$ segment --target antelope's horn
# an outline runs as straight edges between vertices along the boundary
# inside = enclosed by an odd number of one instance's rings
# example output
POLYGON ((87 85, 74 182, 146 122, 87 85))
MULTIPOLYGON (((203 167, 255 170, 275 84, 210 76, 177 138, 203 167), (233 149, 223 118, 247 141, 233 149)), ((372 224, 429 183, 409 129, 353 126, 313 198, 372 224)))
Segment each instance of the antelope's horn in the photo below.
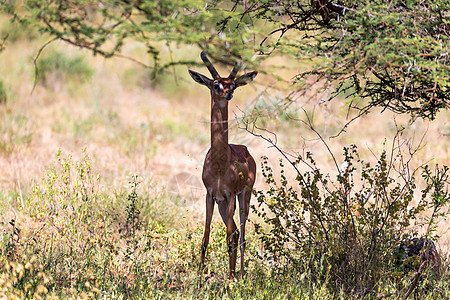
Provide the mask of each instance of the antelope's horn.
POLYGON ((235 78, 237 74, 240 69, 241 64, 237 62, 238 63, 235 63, 234 67, 229 76, 228 77, 229 79, 233 79, 235 78))
POLYGON ((202 51, 201 54, 201 58, 207 67, 214 79, 220 78, 219 74, 218 73, 212 64, 209 60, 206 55, 206 52, 202 51))

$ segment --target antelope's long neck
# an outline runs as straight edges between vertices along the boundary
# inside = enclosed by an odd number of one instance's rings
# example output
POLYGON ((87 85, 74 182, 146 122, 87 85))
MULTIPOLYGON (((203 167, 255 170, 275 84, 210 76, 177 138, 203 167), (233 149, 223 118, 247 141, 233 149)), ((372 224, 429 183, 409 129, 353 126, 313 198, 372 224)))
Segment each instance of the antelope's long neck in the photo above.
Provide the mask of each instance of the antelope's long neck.
POLYGON ((227 169, 229 163, 230 151, 228 143, 228 101, 211 95, 211 158, 214 163, 215 172, 219 174, 223 174, 227 169))

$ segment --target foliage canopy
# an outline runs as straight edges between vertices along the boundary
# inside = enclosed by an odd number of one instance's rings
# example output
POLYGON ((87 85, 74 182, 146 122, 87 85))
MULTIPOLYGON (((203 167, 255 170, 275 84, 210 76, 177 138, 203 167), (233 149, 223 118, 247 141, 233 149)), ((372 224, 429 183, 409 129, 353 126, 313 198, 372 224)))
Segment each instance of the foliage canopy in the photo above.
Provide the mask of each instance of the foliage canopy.
MULTIPOLYGON (((373 107, 380 107, 399 113, 408 113, 414 116, 433 119, 439 110, 448 108, 450 104, 449 75, 450 2, 446 0, 429 1, 421 0, 384 0, 366 1, 344 0, 337 1, 321 0, 280 1, 272 0, 227 1, 167 0, 156 1, 144 0, 71 1, 53 0, 27 0, 23 1, 5 1, 0 7, 11 16, 11 22, 30 23, 54 38, 90 50, 94 53, 108 57, 119 55, 126 40, 130 39, 144 43, 153 61, 153 66, 146 65, 156 73, 170 66, 180 64, 196 64, 191 61, 180 61, 160 62, 159 42, 195 45, 206 50, 214 60, 231 65, 236 59, 254 65, 271 56, 282 55, 300 60, 312 60, 312 66, 289 81, 295 91, 290 97, 301 95, 307 90, 306 79, 314 75, 323 88, 332 90, 330 100, 342 94, 349 98, 349 106, 364 113, 373 107)), ((275 74, 276 70, 267 68, 266 72, 275 74)), ((6 35, 0 45, 5 46, 6 35)))

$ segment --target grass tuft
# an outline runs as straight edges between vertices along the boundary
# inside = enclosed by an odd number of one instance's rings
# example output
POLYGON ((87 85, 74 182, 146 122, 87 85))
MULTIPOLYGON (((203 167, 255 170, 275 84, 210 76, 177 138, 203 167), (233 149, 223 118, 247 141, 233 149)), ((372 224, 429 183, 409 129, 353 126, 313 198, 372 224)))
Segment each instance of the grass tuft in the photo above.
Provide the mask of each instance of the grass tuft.
POLYGON ((7 94, 6 87, 2 79, 0 79, 0 104, 3 104, 7 102, 7 94))

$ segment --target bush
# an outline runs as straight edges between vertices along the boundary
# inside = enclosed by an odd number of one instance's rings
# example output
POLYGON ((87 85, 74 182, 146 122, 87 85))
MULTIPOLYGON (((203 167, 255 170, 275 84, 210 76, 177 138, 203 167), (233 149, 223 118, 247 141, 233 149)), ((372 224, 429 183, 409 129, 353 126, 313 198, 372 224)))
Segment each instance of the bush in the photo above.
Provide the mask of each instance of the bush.
POLYGON ((416 236, 419 226, 410 226, 414 224, 428 225, 426 232, 427 238, 436 240, 435 227, 437 220, 444 215, 441 210, 450 200, 448 189, 448 167, 436 168, 434 175, 427 166, 423 170, 422 175, 426 182, 426 187, 422 192, 422 199, 415 205, 413 201, 415 189, 415 172, 410 172, 408 164, 399 147, 395 147, 389 155, 384 150, 374 167, 360 159, 355 145, 344 149, 344 162, 338 170, 335 181, 328 175, 324 175, 317 166, 311 153, 307 153, 305 158, 299 156, 296 161, 288 161, 297 173, 293 184, 287 178, 282 161, 279 181, 274 177, 273 170, 265 159, 262 166, 263 175, 269 187, 267 191, 256 191, 257 207, 253 206, 255 213, 269 225, 268 229, 255 223, 255 229, 264 245, 263 257, 274 264, 280 270, 296 270, 299 274, 306 273, 311 274, 313 281, 325 283, 336 295, 342 291, 349 296, 363 297, 367 294, 385 288, 390 283, 397 288, 398 294, 407 293, 408 284, 403 273, 395 267, 395 249, 399 246, 405 232, 416 236), (431 216, 424 220, 422 212, 431 211, 431 216), (300 166, 305 166, 310 169, 305 172, 300 172, 300 166))
POLYGON ((29 232, 28 237, 18 242, 16 256, 21 257, 28 252, 37 256, 39 263, 43 265, 43 271, 54 279, 45 286, 50 290, 74 287, 82 291, 91 292, 94 287, 95 278, 102 274, 111 261, 115 237, 104 210, 107 202, 106 196, 99 189, 99 178, 92 173, 90 160, 87 155, 76 162, 70 155, 65 158, 59 150, 57 156, 57 165, 46 171, 44 178, 32 187, 32 192, 28 198, 23 212, 32 219, 25 227, 29 232))
POLYGON ((61 82, 66 83, 70 81, 75 81, 79 83, 88 81, 93 75, 94 71, 88 64, 83 56, 77 55, 72 57, 60 51, 53 50, 46 52, 45 56, 39 59, 37 62, 38 81, 42 82, 45 86, 52 86, 52 84, 61 82))

